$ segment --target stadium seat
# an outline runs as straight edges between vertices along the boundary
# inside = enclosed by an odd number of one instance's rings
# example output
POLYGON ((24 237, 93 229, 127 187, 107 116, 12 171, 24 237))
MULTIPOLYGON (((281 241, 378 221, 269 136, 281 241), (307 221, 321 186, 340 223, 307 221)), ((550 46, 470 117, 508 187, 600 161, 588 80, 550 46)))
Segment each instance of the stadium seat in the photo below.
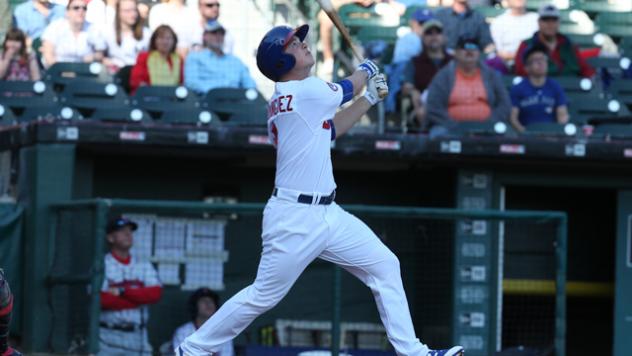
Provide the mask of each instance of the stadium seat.
POLYGON ((624 70, 623 65, 627 57, 594 57, 587 60, 587 61, 592 67, 597 68, 602 68, 607 70, 613 75, 620 76, 624 70))
POLYGON ((599 31, 616 37, 627 37, 632 36, 632 13, 628 12, 603 12, 596 15, 595 22, 599 29, 599 31))
POLYGON ((131 90, 130 87, 129 80, 130 82, 131 69, 132 71, 133 66, 129 65, 130 66, 125 66, 119 69, 117 73, 114 76, 114 83, 119 85, 124 89, 127 94, 129 94, 131 90))
POLYGON ((590 18, 587 13, 581 10, 574 9, 572 10, 560 10, 560 33, 567 35, 572 34, 594 34, 596 29, 594 22, 590 18))
POLYGON ((77 110, 66 106, 62 106, 56 103, 51 103, 47 105, 30 106, 26 108, 18 118, 18 122, 27 122, 45 120, 79 120, 83 118, 77 110))
POLYGON ((40 81, 35 82, 31 81, 0 81, 0 100, 4 106, 11 108, 18 117, 26 107, 33 106, 49 105, 58 101, 51 87, 44 82, 40 81))
POLYGON ((113 122, 119 122, 138 123, 151 121, 150 115, 142 109, 134 108, 124 105, 126 106, 104 107, 96 109, 89 118, 95 120, 113 122))
POLYGON ((534 123, 526 126, 525 134, 529 135, 538 136, 568 136, 565 132, 565 126, 558 123, 534 123))
POLYGON ((170 110, 182 110, 195 108, 199 107, 199 103, 195 94, 184 87, 168 86, 140 86, 131 100, 132 106, 145 110, 155 119, 160 119, 163 113, 170 110))
POLYGON ((609 91, 613 94, 616 99, 620 101, 628 107, 628 109, 632 110, 632 80, 624 80, 620 79, 614 81, 610 84, 609 91))
POLYGON ((632 36, 630 36, 622 38, 619 44, 619 50, 622 56, 626 56, 630 58, 632 58, 632 36))
MULTIPOLYGON (((526 8, 529 10, 537 12, 541 6, 542 7, 544 5, 548 5, 552 3, 554 1, 548 0, 527 0, 526 3, 526 8)), ((556 4, 560 9, 565 9, 568 7, 559 7, 560 5, 561 4, 556 4)))
POLYGON ((267 104, 265 100, 256 90, 252 89, 222 88, 217 88, 208 92, 205 98, 204 107, 214 112, 219 116, 220 120, 232 125, 246 125, 265 126, 267 121, 267 104))
POLYGON ((53 84, 54 89, 57 91, 61 91, 67 84, 80 78, 88 80, 99 81, 99 77, 103 75, 104 67, 99 63, 77 63, 59 62, 54 64, 45 71, 45 80, 53 84))
POLYGON ((607 124, 602 124, 596 125, 593 131, 593 135, 599 135, 608 136, 609 138, 632 139, 632 124, 628 123, 624 124, 609 123, 607 124))
POLYGON ((484 122, 458 122, 454 129, 450 131, 458 134, 477 135, 500 135, 505 133, 511 129, 509 125, 504 124, 505 132, 497 132, 495 127, 498 122, 486 121, 484 122))
POLYGON ((576 93, 596 93, 595 86, 591 80, 587 78, 582 78, 574 76, 563 76, 551 78, 558 82, 566 94, 568 95, 576 93))
POLYGON ((578 124, 595 123, 601 120, 619 117, 629 116, 630 112, 625 105, 614 99, 610 99, 598 97, 593 94, 568 94, 569 104, 569 109, 571 121, 578 124))
POLYGON ((101 83, 82 79, 78 79, 68 83, 60 95, 60 102, 64 105, 70 106, 80 110, 85 117, 89 117, 96 109, 104 109, 127 106, 129 102, 128 98, 124 91, 121 87, 111 83, 101 83))
POLYGON ((381 27, 398 26, 401 22, 400 16, 385 16, 378 14, 375 10, 375 5, 368 7, 364 7, 353 3, 341 6, 338 12, 342 22, 346 25, 352 35, 355 33, 361 28, 366 27, 381 27))
POLYGON ((574 7, 581 9, 587 12, 592 12, 596 13, 605 12, 621 12, 632 11, 632 5, 629 1, 613 0, 574 0, 575 2, 574 7))
POLYGON ((215 126, 219 124, 219 119, 218 115, 209 110, 197 107, 198 108, 189 108, 181 110, 168 110, 164 112, 161 118, 165 123, 199 125, 199 126, 204 125, 215 126))
POLYGON ((13 112, 9 107, 5 107, 4 105, 0 104, 0 126, 6 126, 15 124, 17 120, 17 118, 13 112))
POLYGON ((602 34, 567 34, 572 43, 576 45, 581 49, 584 49, 600 47, 602 46, 598 42, 598 35, 607 36, 602 34))

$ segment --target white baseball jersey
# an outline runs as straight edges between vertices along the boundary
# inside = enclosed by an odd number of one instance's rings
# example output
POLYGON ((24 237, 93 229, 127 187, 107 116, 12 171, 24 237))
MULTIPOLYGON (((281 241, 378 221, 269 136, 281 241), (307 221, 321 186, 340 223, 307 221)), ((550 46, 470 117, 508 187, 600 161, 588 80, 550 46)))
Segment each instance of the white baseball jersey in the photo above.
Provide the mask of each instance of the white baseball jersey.
MULTIPOLYGON (((193 322, 189 322, 177 328, 174 334, 172 342, 173 348, 176 349, 184 340, 184 339, 192 334, 197 330, 193 322)), ((234 356, 234 349, 232 340, 220 345, 217 356, 234 356)))
MULTIPOLYGON (((139 287, 161 286, 157 273, 153 266, 148 262, 138 262, 131 258, 129 264, 124 264, 108 253, 105 257, 105 277, 101 291, 107 291, 109 288, 116 287, 130 288, 139 287)), ((148 306, 143 306, 135 309, 113 310, 101 310, 100 321, 109 324, 123 324, 130 323, 138 325, 142 324, 146 325, 149 315, 148 306)))
POLYGON ((343 99, 343 89, 339 84, 326 82, 315 77, 310 77, 303 80, 276 83, 275 92, 269 102, 268 111, 268 127, 269 139, 277 149, 277 154, 275 187, 283 188, 308 193, 318 193, 322 195, 329 195, 336 187, 333 175, 330 150, 331 142, 335 137, 335 128, 333 124, 333 118, 343 99))
POLYGON ((221 347, 240 333, 260 314, 274 307, 287 293, 305 268, 316 258, 336 263, 354 275, 372 289, 382 321, 389 338, 399 356, 426 356, 429 348, 416 338, 401 278, 401 273, 398 259, 362 221, 345 211, 334 202, 327 204, 301 202, 293 193, 298 192, 310 194, 329 195, 335 188, 330 152, 331 140, 335 138, 334 116, 338 107, 353 96, 352 83, 333 84, 311 77, 300 81, 278 82, 268 108, 268 128, 270 141, 277 147, 276 193, 269 200, 263 212, 262 231, 262 253, 255 281, 231 298, 195 332, 181 343, 177 353, 189 356, 204 356, 221 351, 221 347), (283 190, 294 190, 289 194, 281 194, 283 190))

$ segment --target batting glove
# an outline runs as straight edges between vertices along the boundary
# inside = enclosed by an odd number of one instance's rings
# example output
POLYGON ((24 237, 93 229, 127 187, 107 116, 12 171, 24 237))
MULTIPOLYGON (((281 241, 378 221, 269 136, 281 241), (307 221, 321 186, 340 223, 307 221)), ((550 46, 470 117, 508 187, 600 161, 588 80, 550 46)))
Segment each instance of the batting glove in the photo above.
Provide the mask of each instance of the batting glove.
POLYGON ((365 59, 363 62, 358 65, 357 70, 362 70, 366 72, 368 76, 368 80, 373 78, 379 73, 379 69, 377 65, 373 62, 371 60, 365 59))
POLYGON ((372 106, 383 100, 388 94, 388 86, 384 74, 377 74, 376 76, 368 81, 366 90, 364 96, 365 98, 372 106))

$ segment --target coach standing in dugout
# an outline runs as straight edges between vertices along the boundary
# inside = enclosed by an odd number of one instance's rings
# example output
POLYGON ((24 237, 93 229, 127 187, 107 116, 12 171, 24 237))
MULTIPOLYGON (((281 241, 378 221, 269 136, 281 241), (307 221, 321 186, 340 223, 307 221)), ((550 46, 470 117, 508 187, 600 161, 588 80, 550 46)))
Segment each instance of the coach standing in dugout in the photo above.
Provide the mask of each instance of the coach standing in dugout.
POLYGON ((156 303, 161 299, 162 287, 154 267, 148 262, 142 262, 134 260, 130 253, 133 243, 133 232, 139 227, 136 223, 118 215, 107 223, 106 232, 110 251, 105 257, 105 277, 101 292, 100 341, 100 350, 99 355, 152 355, 152 349, 148 341, 148 336, 146 327, 149 316, 147 305, 156 303))

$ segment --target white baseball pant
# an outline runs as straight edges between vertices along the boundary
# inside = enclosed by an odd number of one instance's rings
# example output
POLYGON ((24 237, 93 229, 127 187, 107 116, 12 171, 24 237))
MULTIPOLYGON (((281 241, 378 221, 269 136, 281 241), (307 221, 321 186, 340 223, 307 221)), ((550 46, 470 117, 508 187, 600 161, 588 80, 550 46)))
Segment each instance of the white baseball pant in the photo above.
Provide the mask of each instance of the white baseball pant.
POLYGON ((286 295, 304 269, 316 258, 336 263, 357 277, 371 289, 390 342, 399 356, 426 356, 429 349, 416 338, 401 278, 399 260, 362 221, 342 209, 335 203, 328 205, 312 205, 271 197, 263 211, 262 238, 263 251, 256 278, 253 284, 243 289, 226 302, 211 318, 180 345, 185 355, 205 355, 217 351, 218 346, 236 337, 259 315, 272 308, 286 295))

